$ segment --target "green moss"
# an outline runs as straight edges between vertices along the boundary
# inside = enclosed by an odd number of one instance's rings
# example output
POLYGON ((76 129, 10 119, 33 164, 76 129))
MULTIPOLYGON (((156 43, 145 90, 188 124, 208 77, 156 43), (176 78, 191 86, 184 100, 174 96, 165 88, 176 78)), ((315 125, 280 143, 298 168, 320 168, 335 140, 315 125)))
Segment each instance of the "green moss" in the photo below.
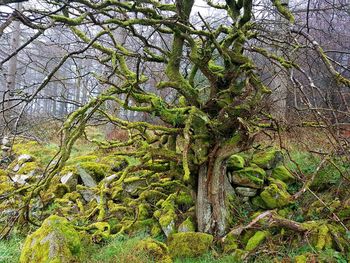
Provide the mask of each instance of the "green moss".
POLYGON ((178 228, 178 232, 195 232, 196 228, 195 224, 192 218, 190 217, 187 218, 187 219, 180 224, 178 228))
POLYGON ((159 191, 155 190, 146 190, 148 191, 144 191, 140 194, 139 198, 148 202, 148 203, 155 204, 160 200, 162 199, 166 199, 167 196, 163 193, 159 191))
POLYGON ((247 167, 237 171, 233 172, 231 178, 233 183, 234 183, 241 186, 246 186, 254 188, 262 188, 264 183, 264 180, 266 176, 266 172, 262 169, 258 167, 247 167))
POLYGON ((94 162, 98 160, 98 156, 94 155, 86 155, 84 156, 79 156, 68 160, 67 163, 69 164, 73 164, 87 162, 94 162))
POLYGON ((227 167, 233 169, 240 169, 244 168, 245 162, 244 158, 242 156, 238 155, 232 155, 227 161, 227 167))
POLYGON ((251 251, 257 248, 266 238, 269 234, 269 232, 265 231, 258 231, 249 239, 245 248, 245 250, 250 251, 251 251))
POLYGON ((191 195, 185 192, 181 191, 182 192, 178 192, 175 199, 175 203, 179 206, 192 207, 194 205, 194 201, 191 195))
POLYGON ((267 186, 264 190, 260 195, 267 207, 271 209, 278 208, 285 206, 289 204, 291 200, 291 197, 289 193, 284 189, 279 187, 275 184, 270 184, 272 185, 267 186))
POLYGON ((148 259, 153 262, 168 263, 172 263, 172 260, 168 252, 168 248, 165 244, 154 239, 148 238, 148 239, 140 241, 135 247, 135 252, 138 253, 139 251, 145 253, 148 259))
POLYGON ((88 230, 93 233, 91 238, 94 243, 99 243, 103 240, 105 240, 109 238, 110 236, 111 228, 108 222, 97 222, 88 226, 87 229, 88 230))
POLYGON ((255 164, 264 169, 270 169, 274 168, 277 164, 283 160, 283 156, 281 152, 282 151, 274 150, 268 150, 270 151, 265 151, 254 154, 252 159, 251 162, 255 164))
POLYGON ((299 255, 295 257, 294 260, 295 263, 307 263, 307 256, 303 255, 299 255))
POLYGON ((106 175, 107 174, 111 172, 109 166, 101 163, 89 162, 84 162, 79 164, 82 169, 83 169, 90 175, 98 181, 101 181, 106 175))
POLYGON ((54 215, 52 215, 44 221, 41 227, 27 238, 24 244, 21 255, 20 260, 21 263, 26 263, 49 262, 56 263, 73 261, 77 260, 81 252, 81 243, 79 235, 70 223, 64 218, 54 215))
POLYGON ((318 230, 317 241, 315 245, 315 247, 317 250, 321 250, 325 248, 325 247, 329 247, 328 248, 332 246, 332 240, 331 236, 329 232, 329 228, 324 224, 320 226, 319 225, 318 230))
POLYGON ((233 233, 229 233, 225 238, 224 241, 222 245, 223 249, 223 253, 227 254, 231 254, 232 253, 237 249, 239 244, 237 240, 237 238, 233 233))
POLYGON ((35 162, 27 162, 23 164, 20 169, 17 173, 20 174, 28 174, 33 171, 36 171, 38 168, 38 164, 35 162))
POLYGON ((280 165, 275 168, 274 168, 272 172, 271 177, 282 181, 288 183, 295 181, 295 180, 294 176, 290 173, 286 167, 282 165, 280 165))
POLYGON ((62 198, 65 194, 69 192, 70 190, 68 186, 64 184, 57 184, 54 188, 53 194, 54 192, 55 196, 55 197, 60 198, 62 198))
POLYGON ((177 233, 170 236, 167 241, 168 246, 170 254, 173 258, 182 258, 186 257, 191 258, 200 256, 208 252, 213 241, 213 236, 208 234, 196 232, 185 232, 181 233, 177 233))

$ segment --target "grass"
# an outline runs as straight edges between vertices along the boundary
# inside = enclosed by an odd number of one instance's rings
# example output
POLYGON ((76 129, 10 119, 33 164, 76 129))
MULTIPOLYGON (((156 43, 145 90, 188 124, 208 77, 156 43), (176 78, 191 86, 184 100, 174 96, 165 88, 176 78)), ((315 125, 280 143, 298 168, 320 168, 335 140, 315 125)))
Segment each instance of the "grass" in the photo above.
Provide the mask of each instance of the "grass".
POLYGON ((13 235, 12 237, 6 240, 0 240, 0 263, 13 263, 18 262, 20 256, 21 250, 21 245, 24 240, 23 238, 17 235, 13 235))

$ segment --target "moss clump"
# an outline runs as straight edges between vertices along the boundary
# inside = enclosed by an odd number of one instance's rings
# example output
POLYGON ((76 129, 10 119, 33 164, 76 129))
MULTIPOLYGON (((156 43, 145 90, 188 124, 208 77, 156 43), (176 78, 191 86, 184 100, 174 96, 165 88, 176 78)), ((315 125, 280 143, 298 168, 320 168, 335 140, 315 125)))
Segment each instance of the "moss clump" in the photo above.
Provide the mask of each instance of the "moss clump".
POLYGON ((66 219, 55 215, 52 215, 44 221, 41 227, 27 238, 24 244, 21 255, 20 260, 21 263, 32 263, 43 262, 52 263, 75 262, 81 253, 81 243, 78 232, 73 227, 66 219))
POLYGON ((79 164, 81 168, 85 170, 88 174, 92 176, 95 180, 100 181, 105 178, 106 174, 110 172, 110 167, 107 165, 99 163, 91 162, 84 162, 79 164))
POLYGON ((271 169, 275 167, 276 167, 277 164, 283 160, 283 156, 281 152, 282 151, 274 150, 270 150, 268 151, 260 152, 256 154, 254 154, 251 162, 255 164, 264 169, 271 169))
POLYGON ((191 258, 200 256, 208 252, 213 241, 213 236, 208 234, 196 232, 184 232, 182 233, 177 233, 170 236, 167 241, 170 254, 173 258, 185 258, 183 257, 191 258))
POLYGON ((98 156, 94 155, 87 155, 83 156, 79 156, 71 159, 66 163, 72 164, 88 162, 94 162, 98 160, 98 156))
POLYGON ((244 158, 238 155, 232 155, 227 161, 227 165, 228 169, 232 169, 235 170, 244 168, 245 162, 244 158))
POLYGON ((38 168, 38 166, 36 162, 27 162, 23 164, 20 169, 17 173, 20 174, 28 174, 33 171, 36 171, 38 168))
POLYGON ((266 172, 262 169, 258 167, 248 167, 241 170, 235 172, 231 174, 231 179, 233 183, 241 186, 245 186, 253 188, 262 188, 264 183, 264 179, 266 176, 266 172))
POLYGON ((271 176, 272 178, 280 180, 287 183, 293 182, 295 180, 294 176, 290 173, 286 167, 282 165, 280 165, 273 169, 271 176))
POLYGON ((195 224, 192 218, 190 217, 188 217, 185 221, 180 224, 178 228, 178 232, 193 232, 197 229, 196 228, 195 224))
POLYGON ((290 195, 284 188, 280 188, 279 186, 275 184, 270 184, 272 185, 267 186, 264 190, 260 195, 262 199, 268 208, 272 209, 276 208, 280 208, 289 204, 291 199, 290 195))
POLYGON ((249 239, 245 248, 245 250, 250 251, 251 251, 257 248, 266 238, 269 234, 269 232, 265 231, 258 231, 249 239))
POLYGON ((303 255, 299 255, 294 258, 295 263, 307 263, 307 256, 303 255))
POLYGON ((238 247, 238 242, 236 237, 233 233, 229 233, 225 238, 222 244, 223 249, 223 253, 228 254, 230 254, 234 252, 238 247))
POLYGON ((171 263, 173 261, 172 260, 168 252, 168 250, 167 246, 163 243, 153 239, 149 238, 145 240, 141 240, 135 247, 135 252, 137 253, 139 252, 144 253, 147 258, 153 262, 167 263, 171 263))

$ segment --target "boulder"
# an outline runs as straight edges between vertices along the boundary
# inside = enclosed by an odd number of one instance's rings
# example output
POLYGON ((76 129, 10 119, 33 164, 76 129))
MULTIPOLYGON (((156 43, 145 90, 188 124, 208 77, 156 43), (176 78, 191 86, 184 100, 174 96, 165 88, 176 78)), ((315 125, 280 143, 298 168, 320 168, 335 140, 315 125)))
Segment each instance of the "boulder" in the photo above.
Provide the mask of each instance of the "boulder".
POLYGON ((170 254, 174 258, 191 258, 200 256, 208 252, 213 241, 213 236, 205 233, 195 232, 185 232, 173 234, 168 238, 167 242, 170 254))
POLYGON ((295 180, 294 176, 290 173, 286 167, 282 165, 280 165, 275 168, 274 168, 272 172, 271 177, 282 181, 288 183, 293 182, 295 180))
POLYGON ((81 251, 81 243, 79 234, 69 222, 65 218, 54 215, 52 215, 44 221, 41 227, 32 234, 26 238, 20 258, 20 263, 37 263, 41 262, 52 263, 61 263, 76 262, 80 255, 81 251))
POLYGON ((265 151, 254 154, 252 159, 251 162, 255 164, 264 169, 272 169, 276 167, 282 160, 283 162, 283 156, 281 151, 277 150, 268 150, 270 151, 265 151))
POLYGON ((290 195, 283 187, 279 187, 278 185, 273 183, 266 187, 262 193, 260 195, 262 199, 268 208, 272 209, 276 208, 280 208, 289 204, 291 200, 291 196, 290 195))
POLYGON ((241 170, 233 172, 231 175, 231 183, 241 186, 244 186, 258 189, 263 187, 264 181, 265 176, 266 178, 266 174, 264 170, 258 167, 248 167, 241 170))
POLYGON ((257 189, 245 187, 239 187, 235 188, 236 193, 244 197, 253 197, 257 195, 257 189))
POLYGON ((82 168, 79 165, 77 168, 81 179, 83 183, 86 187, 93 187, 97 186, 97 184, 92 176, 82 168))

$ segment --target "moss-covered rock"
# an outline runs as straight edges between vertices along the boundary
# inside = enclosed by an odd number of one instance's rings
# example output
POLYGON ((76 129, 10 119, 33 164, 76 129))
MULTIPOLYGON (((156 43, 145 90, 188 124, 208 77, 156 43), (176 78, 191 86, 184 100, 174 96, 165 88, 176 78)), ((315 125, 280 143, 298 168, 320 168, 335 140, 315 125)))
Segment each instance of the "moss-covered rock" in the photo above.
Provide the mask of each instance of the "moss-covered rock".
POLYGON ((264 190, 260 195, 262 199, 268 208, 272 209, 276 208, 280 208, 289 204, 291 200, 291 197, 289 193, 283 188, 275 184, 270 184, 272 185, 267 186, 264 190))
POLYGON ((187 218, 187 219, 180 224, 178 228, 178 232, 193 232, 197 229, 196 228, 195 224, 192 218, 190 217, 187 218))
POLYGON ((95 179, 93 180, 100 181, 105 178, 105 177, 110 171, 110 167, 107 165, 101 163, 91 162, 83 162, 78 165, 83 169, 95 179))
POLYGON ((239 155, 231 155, 229 159, 228 157, 227 164, 227 168, 230 169, 235 170, 244 168, 245 164, 245 162, 244 158, 239 155))
POLYGON ((27 238, 24 244, 21 255, 20 260, 21 263, 37 263, 39 262, 56 263, 74 262, 78 259, 81 252, 81 242, 78 233, 66 219, 55 215, 52 215, 44 221, 41 227, 27 238))
POLYGON ((257 248, 266 238, 269 234, 269 232, 267 231, 258 231, 249 239, 245 248, 245 250, 250 251, 251 251, 257 248))
POLYGON ((272 150, 259 152, 259 153, 254 154, 252 159, 251 162, 255 164, 264 169, 272 169, 276 167, 278 163, 279 163, 283 160, 283 156, 281 151, 272 149, 274 150, 272 150))
POLYGON ((153 262, 166 263, 171 263, 172 261, 171 257, 170 257, 167 246, 163 243, 153 239, 149 238, 145 240, 141 240, 135 247, 136 253, 140 252, 144 254, 147 258, 153 262))
POLYGON ((154 217, 157 218, 160 225, 165 235, 168 236, 176 231, 175 223, 177 219, 177 217, 175 209, 175 194, 171 194, 166 200, 160 201, 161 205, 161 209, 155 211, 154 213, 154 217))
POLYGON ((264 179, 266 176, 266 172, 262 169, 258 167, 248 167, 241 170, 233 172, 230 179, 233 184, 236 184, 241 186, 245 186, 253 188, 262 188, 264 183, 264 179))
POLYGON ((213 236, 208 234, 196 232, 185 232, 181 233, 177 233, 170 236, 167 241, 168 246, 170 254, 173 258, 191 258, 200 256, 208 252, 213 241, 213 236))
POLYGON ((141 189, 147 186, 147 182, 145 178, 141 178, 137 176, 136 176, 125 179, 123 182, 123 190, 132 195, 138 195, 138 191, 141 187, 141 189))
POLYGON ((272 172, 271 177, 282 181, 288 183, 292 182, 296 179, 294 177, 284 165, 280 165, 278 166, 272 170, 272 172))

